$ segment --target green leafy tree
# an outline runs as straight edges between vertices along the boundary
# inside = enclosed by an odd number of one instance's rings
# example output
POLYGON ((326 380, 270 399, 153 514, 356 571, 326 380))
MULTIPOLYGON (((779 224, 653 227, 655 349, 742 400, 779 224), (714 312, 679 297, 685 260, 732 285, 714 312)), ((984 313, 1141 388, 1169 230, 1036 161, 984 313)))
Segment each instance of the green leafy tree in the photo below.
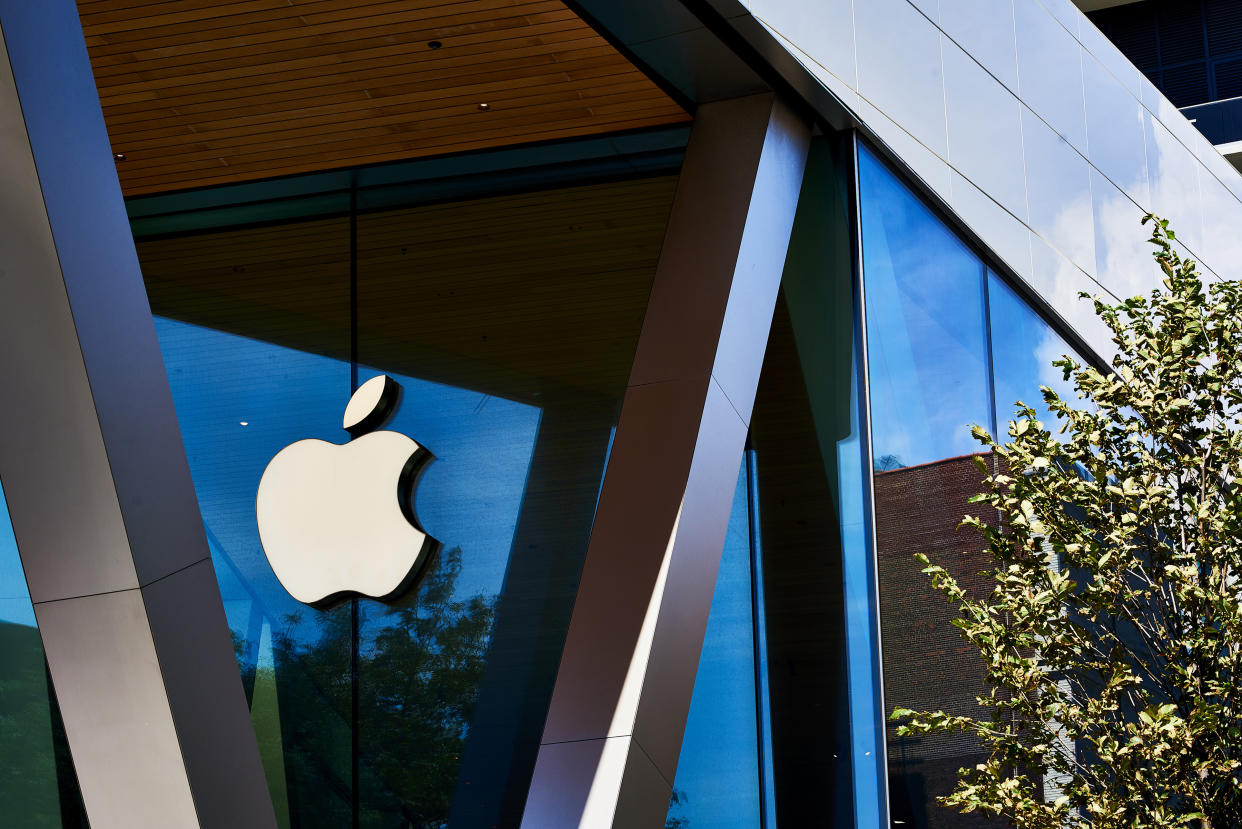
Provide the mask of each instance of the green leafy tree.
POLYGON ((957 786, 942 802, 949 807, 1005 817, 1018 827, 1198 827, 1242 827, 1242 490, 1242 284, 1206 281, 1173 247, 1168 223, 1148 215, 1164 289, 1114 305, 1095 298, 1095 311, 1112 332, 1117 353, 1107 374, 1066 357, 1054 362, 1073 383, 1083 404, 1063 399, 1047 386, 1041 390, 1056 433, 1022 402, 1003 444, 975 426, 975 435, 997 458, 993 473, 980 457, 986 492, 973 500, 994 506, 1000 522, 969 517, 962 523, 980 533, 993 563, 986 595, 971 594, 942 567, 918 556, 935 587, 959 610, 954 623, 985 662, 989 689, 978 718, 897 708, 900 735, 963 732, 974 735, 989 757, 973 769, 962 769, 957 786))

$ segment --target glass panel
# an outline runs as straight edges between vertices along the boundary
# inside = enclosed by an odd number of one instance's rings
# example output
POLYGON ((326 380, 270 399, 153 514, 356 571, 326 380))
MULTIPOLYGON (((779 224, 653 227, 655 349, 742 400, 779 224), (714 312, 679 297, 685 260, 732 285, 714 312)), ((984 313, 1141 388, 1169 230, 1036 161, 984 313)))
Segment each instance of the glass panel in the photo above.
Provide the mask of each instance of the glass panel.
POLYGON ((671 176, 509 196, 345 217, 143 241, 139 250, 187 450, 279 824, 290 827, 515 825, 520 819, 615 421, 643 316, 676 182, 671 176), (432 454, 404 507, 439 544, 413 589, 389 604, 362 597, 315 608, 298 603, 281 587, 260 545, 254 513, 257 485, 268 463, 284 446, 307 437, 343 445, 342 413, 353 387, 382 371, 404 387, 389 429, 411 437, 432 454))
POLYGON ((877 159, 864 149, 860 151, 860 208, 866 289, 873 453, 878 470, 914 465, 973 452, 977 445, 968 431, 973 423, 989 424, 991 407, 987 385, 982 263, 877 159))
POLYGON ((510 825, 520 818, 619 405, 642 320, 676 179, 654 178, 361 215, 145 241, 138 245, 174 397, 273 800, 281 826, 510 825), (354 598, 315 608, 298 603, 283 589, 259 543, 254 507, 258 482, 272 456, 294 441, 311 437, 343 445, 342 412, 355 385, 382 371, 403 385, 399 408, 387 429, 410 436, 431 453, 405 508, 439 544, 413 590, 390 603, 354 598))
POLYGON ((390 605, 360 601, 358 736, 363 825, 517 826, 534 763, 612 435, 651 285, 676 179, 663 178, 568 188, 361 215, 358 224, 357 342, 361 381, 382 370, 404 384, 405 395, 390 428, 413 438, 433 454, 415 492, 414 513, 441 549, 416 591, 390 605))
POLYGON ((87 822, 45 660, 44 653, 10 521, 4 494, 0 490, 0 769, 0 815, 5 826, 24 827, 86 827, 87 822))
POLYGON ((349 331, 349 226, 347 217, 143 242, 138 247, 173 397, 270 790, 280 826, 349 826, 352 812, 351 621, 349 605, 320 610, 300 604, 281 586, 260 544, 255 514, 256 491, 268 462, 286 445, 309 438, 342 443, 341 415, 350 394, 349 331))
POLYGON ((1020 400, 1035 409, 1046 426, 1056 433, 1061 423, 1048 412, 1039 387, 1047 385, 1072 404, 1077 401, 1072 381, 1065 381, 1062 370, 1051 365, 1052 361, 1067 355, 1080 359, 1060 335, 1028 306, 1004 280, 989 271, 989 304, 997 409, 996 416, 997 428, 1002 436, 1007 434, 1007 423, 1014 419, 1015 403, 1020 400))
POLYGON ((1197 163, 1191 152, 1169 132, 1165 125, 1150 114, 1144 113, 1147 163, 1151 192, 1150 209, 1170 222, 1180 241, 1196 252, 1201 251, 1202 218, 1198 208, 1200 204, 1197 163))
POLYGON ((750 504, 747 468, 742 464, 712 602, 666 824, 669 829, 693 829, 701 826, 716 829, 752 829, 760 825, 760 778, 756 706, 754 622, 752 598, 750 504))
POLYGON ((853 273, 854 239, 850 231, 851 165, 829 138, 813 143, 755 405, 751 434, 759 519, 753 527, 761 544, 767 692, 771 747, 771 790, 777 826, 885 826, 877 626, 867 495, 870 459, 860 426, 862 390, 853 273))
MULTIPOLYGON (((1160 285, 1163 275, 1151 255, 1148 240, 1151 228, 1142 226, 1141 221, 1144 212, 1099 172, 1091 170, 1091 181, 1096 257, 1095 281, 1117 297, 1128 297, 1147 293, 1160 285)), ((1087 312, 1091 309, 1090 302, 1078 301, 1087 312)), ((1061 290, 1061 295, 1071 296, 1066 284, 1061 290)))
MULTIPOLYGON (((870 153, 860 149, 860 207, 867 314, 874 463, 875 548, 882 628, 885 713, 898 705, 962 712, 973 710, 975 697, 982 689, 983 671, 962 647, 950 622, 951 609, 931 587, 913 556, 925 552, 972 587, 982 566, 973 537, 956 531, 963 514, 971 511, 966 499, 979 490, 980 476, 970 457, 979 447, 969 433, 969 424, 990 425, 993 415, 989 386, 983 263, 870 153)), ((957 767, 977 762, 974 744, 963 738, 897 739, 891 726, 886 734, 891 825, 914 827, 980 826, 979 821, 940 807, 934 799, 951 791, 957 767)))

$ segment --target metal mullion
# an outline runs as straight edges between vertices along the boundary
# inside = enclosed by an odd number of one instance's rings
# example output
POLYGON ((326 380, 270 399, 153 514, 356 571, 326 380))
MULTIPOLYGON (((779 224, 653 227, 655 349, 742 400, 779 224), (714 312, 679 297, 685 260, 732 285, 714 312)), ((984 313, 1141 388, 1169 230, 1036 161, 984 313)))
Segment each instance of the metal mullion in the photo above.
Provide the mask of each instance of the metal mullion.
MULTIPOLYGON (((881 716, 885 705, 882 632, 879 613, 878 553, 875 533, 876 523, 868 342, 864 255, 861 221, 861 187, 859 173, 859 135, 856 129, 851 135, 852 183, 850 214, 851 231, 854 242, 853 258, 854 308, 857 383, 859 394, 859 434, 861 459, 863 463, 865 510, 865 529, 872 597, 869 620, 873 637, 872 657, 876 691, 879 701, 881 716)), ((887 734, 881 724, 877 748, 880 826, 889 826, 891 822, 887 754, 887 734)), ((851 738, 851 765, 854 746, 851 738)))

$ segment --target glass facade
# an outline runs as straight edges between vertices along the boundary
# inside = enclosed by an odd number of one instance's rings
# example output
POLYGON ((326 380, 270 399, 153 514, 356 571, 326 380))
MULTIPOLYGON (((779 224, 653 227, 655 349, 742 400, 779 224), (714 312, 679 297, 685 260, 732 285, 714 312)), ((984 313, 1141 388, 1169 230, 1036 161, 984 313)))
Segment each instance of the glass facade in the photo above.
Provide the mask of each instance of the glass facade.
POLYGON ((0 824, 35 829, 77 829, 88 826, 45 659, 44 652, 2 489, 0 493, 0 769, 0 824))
POLYGON ((655 178, 139 241, 139 253, 278 823, 288 827, 517 825, 529 780, 620 402, 646 303, 676 179, 655 178), (321 610, 299 604, 282 588, 259 545, 254 499, 264 467, 282 447, 306 437, 344 444, 341 415, 354 387, 382 371, 404 387, 398 410, 386 428, 411 436, 432 454, 408 506, 439 547, 414 589, 390 604, 355 597, 321 610))
POLYGON ((751 521, 755 491, 747 462, 753 454, 748 452, 740 471, 703 646, 666 825, 670 829, 713 827, 720 829, 750 829, 763 825, 761 817, 764 779, 760 765, 760 726, 758 715, 757 661, 754 607, 755 536, 751 521))
MULTIPOLYGON (((976 715, 975 697, 986 692, 984 667, 949 622, 955 615, 912 557, 921 552, 950 571, 968 591, 987 591, 990 581, 980 574, 990 563, 976 536, 956 529, 964 514, 994 520, 994 515, 967 500, 982 489, 981 476, 971 457, 982 454, 990 467, 994 461, 969 434, 973 423, 1003 435, 1019 400, 1046 414, 1039 386, 1049 386, 1064 394, 1070 390, 1051 361, 1074 351, 1043 319, 870 151, 860 146, 858 182, 867 321, 873 455, 874 520, 883 643, 884 700, 886 711, 898 706, 976 715)), ((981 761, 978 745, 967 735, 898 738, 891 726, 886 739, 892 823, 915 827, 956 827, 1000 825, 976 815, 962 815, 939 806, 934 799, 953 790, 957 769, 981 761)))
MULTIPOLYGON (((140 239, 139 255, 268 784, 280 827, 518 826, 624 391, 677 179, 656 176, 405 207, 350 209, 347 213, 140 239), (255 494, 267 463, 286 445, 310 437, 343 445, 342 410, 358 385, 384 372, 404 390, 388 428, 416 439, 433 456, 405 507, 439 544, 414 588, 390 603, 350 597, 324 607, 303 606, 286 592, 263 554, 255 519, 255 494)), ((797 826, 985 826, 934 804, 979 752, 968 738, 898 739, 884 720, 895 705, 973 712, 984 673, 949 624, 951 614, 912 557, 926 552, 974 589, 984 588, 976 539, 955 530, 980 484, 971 424, 1002 431, 1018 400, 1040 407, 1039 384, 1067 390, 1051 360, 1071 350, 1066 342, 872 152, 849 135, 814 140, 737 485, 666 825, 672 829, 797 826)), ((0 524, 1 750, 20 771, 0 786, 0 806, 29 826, 80 826, 84 819, 12 535, 0 524)))

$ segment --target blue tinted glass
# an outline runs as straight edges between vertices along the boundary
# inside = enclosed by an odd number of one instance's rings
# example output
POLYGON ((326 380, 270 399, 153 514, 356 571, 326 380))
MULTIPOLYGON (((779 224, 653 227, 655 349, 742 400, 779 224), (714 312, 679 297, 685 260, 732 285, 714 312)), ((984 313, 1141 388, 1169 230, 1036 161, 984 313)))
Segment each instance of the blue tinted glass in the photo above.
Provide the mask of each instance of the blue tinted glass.
POLYGON ((668 827, 713 827, 717 829, 752 829, 760 824, 759 765, 756 705, 754 627, 751 575, 750 523, 747 472, 744 464, 738 481, 681 750, 667 822, 668 827))
MULTIPOLYGON (((394 374, 404 390, 399 412, 385 428, 411 436, 435 456, 426 466, 414 493, 414 510, 424 530, 440 543, 439 551, 409 595, 392 603, 360 602, 359 684, 362 697, 358 720, 363 811, 368 821, 400 814, 412 804, 449 813, 453 788, 444 784, 457 778, 495 627, 497 605, 513 548, 541 417, 540 408, 479 392, 394 374)), ((361 371, 360 381, 372 373, 361 371)))
POLYGON ((882 469, 913 465, 970 453, 978 448, 968 429, 974 423, 989 425, 991 407, 988 395, 982 262, 932 214, 930 210, 876 158, 863 148, 859 154, 860 207, 866 298, 874 463, 882 469))
POLYGON ((1077 400, 1072 381, 1065 381, 1062 369, 1053 366, 1052 361, 1067 355, 1077 357, 1067 343, 1044 321, 998 276, 989 271, 989 300, 998 430, 1003 437, 1007 431, 1006 424, 1015 417, 1015 406, 1018 400, 1034 408, 1047 427, 1056 434, 1061 422, 1050 416, 1039 386, 1048 386, 1061 395, 1062 399, 1076 405, 1077 400))
POLYGON ((339 421, 350 392, 349 362, 159 316, 156 325, 226 613, 251 706, 252 720, 280 825, 327 825, 335 820, 347 826, 351 815, 350 608, 344 604, 325 611, 303 606, 285 591, 269 564, 260 543, 255 515, 255 499, 259 482, 269 461, 285 446, 308 437, 341 444, 346 438, 339 421))
POLYGON ((885 827, 884 734, 873 548, 868 499, 871 463, 864 426, 860 313, 853 258, 857 245, 850 223, 853 144, 824 139, 813 142, 789 248, 751 424, 755 547, 762 592, 761 662, 766 670, 760 688, 764 701, 765 786, 767 826, 885 827))
POLYGON ((76 783, 46 667, 44 653, 7 509, 4 494, 0 490, 0 769, 0 824, 17 827, 56 827, 85 825, 76 783))
MULTIPOLYGON (((874 456, 872 491, 874 495, 876 572, 883 637, 884 711, 900 706, 966 713, 975 710, 975 696, 985 692, 983 670, 961 648, 950 608, 933 588, 913 556, 922 552, 965 582, 985 567, 975 537, 956 531, 962 516, 973 509, 967 499, 980 490, 982 477, 970 456, 981 448, 969 433, 970 424, 990 425, 993 416, 988 365, 983 263, 871 154, 860 152, 860 188, 874 456)), ((886 736, 891 824, 918 828, 958 825, 961 819, 935 802, 952 789, 957 768, 979 762, 979 749, 970 739, 955 737, 900 738, 891 725, 886 736)))
POLYGON ((676 179, 662 177, 342 217, 140 241, 139 252, 224 604, 279 825, 288 827, 517 825, 532 772, 615 423, 643 316, 676 179), (310 438, 341 445, 351 440, 340 421, 354 387, 382 371, 401 383, 402 394, 391 422, 378 428, 407 435, 431 453, 410 493, 393 486, 393 503, 412 515, 439 544, 407 591, 389 601, 347 597, 326 607, 302 605, 284 590, 260 544, 255 513, 257 486, 270 460, 288 444, 310 438))

